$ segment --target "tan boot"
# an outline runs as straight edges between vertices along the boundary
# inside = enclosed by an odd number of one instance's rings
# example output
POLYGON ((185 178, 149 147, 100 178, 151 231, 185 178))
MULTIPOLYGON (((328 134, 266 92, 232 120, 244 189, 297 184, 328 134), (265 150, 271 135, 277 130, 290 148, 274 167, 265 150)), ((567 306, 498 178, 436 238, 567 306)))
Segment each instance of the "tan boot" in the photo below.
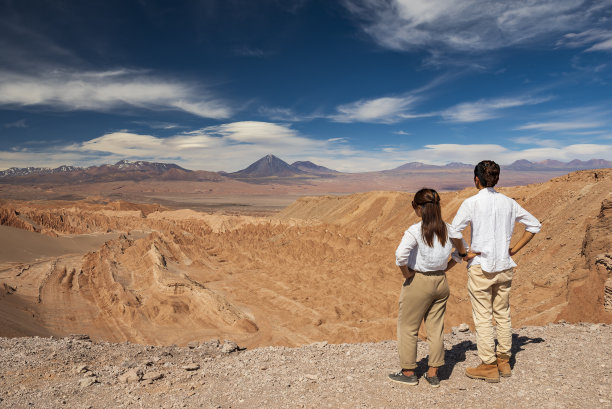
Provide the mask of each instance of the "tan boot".
POLYGON ((482 379, 488 382, 500 382, 500 377, 496 362, 492 364, 487 364, 482 363, 478 367, 474 368, 467 368, 465 372, 466 376, 475 379, 482 379))
POLYGON ((512 374, 511 368, 509 363, 510 357, 509 355, 505 354, 501 354, 497 356, 497 362, 496 362, 499 373, 502 377, 510 377, 512 374))

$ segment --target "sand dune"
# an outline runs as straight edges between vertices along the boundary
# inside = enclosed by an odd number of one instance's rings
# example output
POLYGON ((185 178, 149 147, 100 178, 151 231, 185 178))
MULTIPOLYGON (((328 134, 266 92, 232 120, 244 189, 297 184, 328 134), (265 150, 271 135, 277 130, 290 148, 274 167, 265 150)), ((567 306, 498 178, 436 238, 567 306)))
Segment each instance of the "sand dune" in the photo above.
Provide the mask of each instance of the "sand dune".
MULTIPOLYGON (((300 345, 322 340, 336 343, 377 341, 394 338, 401 275, 395 266, 393 254, 404 230, 416 220, 410 206, 412 194, 379 191, 343 196, 304 197, 272 217, 235 216, 202 213, 189 210, 172 211, 153 206, 91 200, 76 202, 2 202, 2 240, 8 244, 0 268, 0 336, 87 333, 96 339, 157 344, 185 344, 190 341, 219 337, 231 339, 247 347, 269 345, 300 345), (69 239, 82 247, 69 247, 69 239), (18 324, 13 317, 24 315, 18 324)), ((606 310, 606 286, 610 287, 612 215, 612 169, 572 173, 545 183, 501 189, 543 221, 543 230, 518 257, 512 299, 514 325, 538 325, 559 320, 612 322, 612 313, 606 310)), ((467 295, 465 266, 457 266, 448 273, 451 293, 446 319, 447 329, 462 322, 471 322, 471 311, 467 295)), ((443 216, 449 221, 463 200, 476 192, 473 188, 442 194, 443 216)))

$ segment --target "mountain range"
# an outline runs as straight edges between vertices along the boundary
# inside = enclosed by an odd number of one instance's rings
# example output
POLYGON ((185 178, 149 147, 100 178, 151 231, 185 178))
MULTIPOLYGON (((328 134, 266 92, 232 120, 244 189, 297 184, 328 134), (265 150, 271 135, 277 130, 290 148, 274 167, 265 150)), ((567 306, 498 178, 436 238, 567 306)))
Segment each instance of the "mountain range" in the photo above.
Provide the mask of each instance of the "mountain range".
MULTIPOLYGON (((107 164, 84 168, 64 165, 53 169, 32 167, 20 168, 11 168, 0 172, 0 179, 6 183, 86 183, 131 180, 137 181, 146 179, 200 181, 220 181, 227 178, 245 181, 270 178, 322 178, 333 177, 347 174, 307 161, 298 161, 290 164, 273 155, 269 154, 244 169, 232 173, 185 169, 175 164, 143 161, 132 161, 122 160, 113 165, 107 164)), ((569 171, 604 168, 612 168, 612 162, 602 159, 592 159, 587 161, 575 160, 566 163, 554 160, 546 160, 538 162, 531 162, 527 160, 518 160, 509 165, 502 166, 502 169, 517 171, 548 171, 552 170, 569 171)), ((455 162, 441 166, 415 162, 410 162, 393 169, 380 172, 385 174, 394 173, 399 174, 423 171, 465 170, 470 169, 475 165, 455 162)))
POLYGON ((219 181, 224 178, 216 172, 196 171, 185 169, 175 164, 161 163, 142 161, 132 161, 122 160, 113 165, 107 164, 84 168, 72 166, 61 166, 53 169, 32 167, 22 168, 11 168, 0 172, 0 180, 6 183, 89 183, 128 180, 138 181, 148 179, 175 180, 208 181, 219 181))

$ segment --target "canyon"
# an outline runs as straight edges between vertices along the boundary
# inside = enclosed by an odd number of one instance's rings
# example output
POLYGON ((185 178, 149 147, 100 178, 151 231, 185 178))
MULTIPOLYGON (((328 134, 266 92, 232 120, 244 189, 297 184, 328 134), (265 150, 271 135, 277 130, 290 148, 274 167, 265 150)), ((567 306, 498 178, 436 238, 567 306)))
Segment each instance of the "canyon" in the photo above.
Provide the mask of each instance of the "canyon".
MULTIPOLYGON (((158 345, 185 345, 194 341, 223 338, 248 348, 267 346, 299 346, 321 341, 332 343, 377 342, 394 338, 401 275, 394 263, 394 251, 405 229, 417 221, 410 205, 413 194, 395 191, 370 191, 356 194, 304 196, 278 211, 252 212, 203 211, 121 200, 99 194, 79 200, 0 200, 0 337, 88 335, 95 341, 124 342, 158 345)), ((558 321, 612 323, 612 168, 573 172, 542 183, 498 188, 541 220, 544 228, 517 257, 511 300, 513 326, 542 325, 558 321)), ((447 331, 462 323, 471 323, 471 310, 466 288, 465 264, 456 266, 447 273, 451 292, 445 319, 447 331)), ((462 201, 477 191, 469 188, 442 193, 443 218, 450 222, 462 201)), ((514 236, 523 234, 519 224, 514 236)))

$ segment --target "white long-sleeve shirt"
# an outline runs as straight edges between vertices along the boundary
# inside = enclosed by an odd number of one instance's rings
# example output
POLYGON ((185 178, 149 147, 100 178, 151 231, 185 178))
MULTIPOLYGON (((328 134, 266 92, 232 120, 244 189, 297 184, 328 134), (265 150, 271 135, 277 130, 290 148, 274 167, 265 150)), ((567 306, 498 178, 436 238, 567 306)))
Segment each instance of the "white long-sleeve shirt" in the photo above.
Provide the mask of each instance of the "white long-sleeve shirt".
POLYGON ((471 236, 470 251, 481 254, 472 259, 468 266, 475 265, 481 265, 482 270, 488 272, 498 272, 517 266, 509 254, 510 243, 515 223, 517 221, 525 225, 526 232, 539 233, 542 224, 532 215, 521 207, 516 201, 498 192, 493 188, 483 188, 475 195, 465 200, 460 207, 452 223, 453 227, 460 232, 471 223, 471 236))
POLYGON ((444 245, 440 244, 437 235, 434 235, 433 246, 429 247, 422 237, 422 222, 418 222, 406 230, 396 251, 396 265, 401 266, 405 265, 414 270, 424 272, 446 270, 448 259, 453 247, 450 238, 462 238, 461 233, 455 230, 451 225, 447 224, 447 239, 444 245))

